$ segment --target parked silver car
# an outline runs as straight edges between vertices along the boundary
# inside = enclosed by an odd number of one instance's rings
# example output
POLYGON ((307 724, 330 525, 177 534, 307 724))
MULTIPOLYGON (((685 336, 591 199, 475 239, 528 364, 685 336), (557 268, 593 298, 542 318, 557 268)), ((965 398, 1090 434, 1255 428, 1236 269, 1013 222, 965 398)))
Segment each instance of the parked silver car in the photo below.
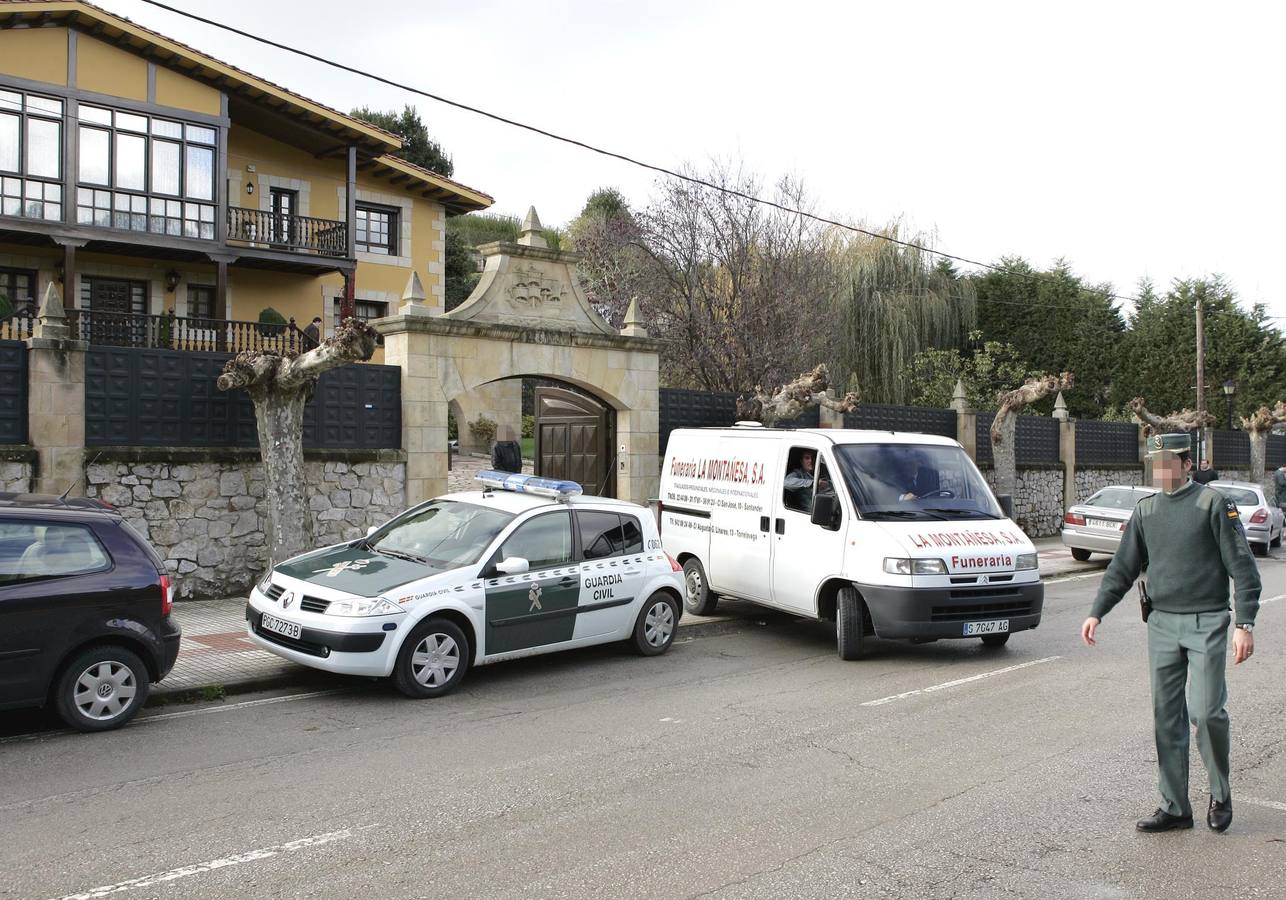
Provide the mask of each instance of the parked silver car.
POLYGON ((1088 560, 1092 552, 1114 554, 1119 546, 1122 533, 1138 502, 1158 491, 1156 487, 1114 485, 1103 488, 1082 503, 1071 506, 1065 514, 1061 534, 1063 544, 1071 549, 1073 558, 1080 561, 1088 560))
POLYGON ((1218 491, 1237 505, 1241 520, 1252 551, 1259 555, 1267 555, 1270 546, 1281 546, 1285 517, 1279 507, 1267 500, 1262 486, 1251 482, 1229 481, 1212 481, 1208 486, 1218 491))

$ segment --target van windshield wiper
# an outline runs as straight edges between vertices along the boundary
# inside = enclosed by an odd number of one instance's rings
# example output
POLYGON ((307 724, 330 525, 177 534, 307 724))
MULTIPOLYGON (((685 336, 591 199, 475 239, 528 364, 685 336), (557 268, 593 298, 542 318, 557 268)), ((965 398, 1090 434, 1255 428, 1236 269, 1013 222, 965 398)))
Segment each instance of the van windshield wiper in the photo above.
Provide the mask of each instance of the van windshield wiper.
POLYGON ((944 517, 932 515, 930 509, 902 510, 888 509, 886 510, 877 510, 864 513, 864 517, 868 519, 875 520, 882 518, 913 519, 923 517, 931 519, 943 519, 944 517))
POLYGON ((926 509, 936 512, 953 514, 961 516, 975 516, 988 519, 998 519, 1003 518, 982 510, 972 509, 931 507, 926 509))

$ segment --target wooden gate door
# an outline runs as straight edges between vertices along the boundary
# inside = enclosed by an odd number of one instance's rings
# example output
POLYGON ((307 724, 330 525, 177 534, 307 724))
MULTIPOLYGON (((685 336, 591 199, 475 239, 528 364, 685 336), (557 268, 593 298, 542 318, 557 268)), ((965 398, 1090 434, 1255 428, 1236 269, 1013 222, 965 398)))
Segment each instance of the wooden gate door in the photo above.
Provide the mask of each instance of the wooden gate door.
POLYGON ((611 447, 612 443, 610 410, 606 405, 584 395, 557 388, 537 387, 535 393, 535 473, 544 477, 573 480, 581 484, 586 495, 614 496, 611 447))

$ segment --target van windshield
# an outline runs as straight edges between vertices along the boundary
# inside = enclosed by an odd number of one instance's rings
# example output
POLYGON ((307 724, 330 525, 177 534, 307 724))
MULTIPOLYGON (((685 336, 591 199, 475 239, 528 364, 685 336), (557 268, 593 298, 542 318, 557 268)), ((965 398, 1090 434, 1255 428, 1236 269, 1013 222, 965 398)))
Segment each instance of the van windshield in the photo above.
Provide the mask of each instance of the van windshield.
POLYGON ((956 520, 1005 518, 982 476, 962 448, 957 446, 865 443, 836 446, 835 453, 858 511, 865 518, 875 520, 956 520))

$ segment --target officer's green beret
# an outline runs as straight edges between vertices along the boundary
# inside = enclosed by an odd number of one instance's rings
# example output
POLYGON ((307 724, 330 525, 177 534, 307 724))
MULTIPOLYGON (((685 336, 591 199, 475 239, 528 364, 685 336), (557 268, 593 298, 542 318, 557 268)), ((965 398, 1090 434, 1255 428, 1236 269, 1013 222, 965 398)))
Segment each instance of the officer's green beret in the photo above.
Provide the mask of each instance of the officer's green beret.
POLYGON ((1147 454, 1152 455, 1164 452, 1179 453, 1191 451, 1191 436, 1186 433, 1170 433, 1166 434, 1153 434, 1147 440, 1147 454))

